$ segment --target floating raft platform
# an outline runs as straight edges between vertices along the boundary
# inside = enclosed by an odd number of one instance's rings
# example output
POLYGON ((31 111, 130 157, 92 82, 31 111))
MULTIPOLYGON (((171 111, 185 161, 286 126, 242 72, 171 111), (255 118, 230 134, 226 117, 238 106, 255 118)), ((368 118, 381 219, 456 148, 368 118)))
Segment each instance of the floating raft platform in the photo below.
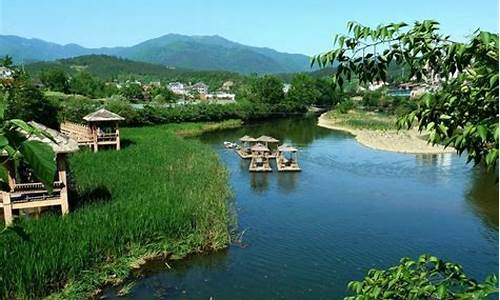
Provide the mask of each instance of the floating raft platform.
POLYGON ((289 145, 282 145, 278 147, 278 148, 276 160, 277 168, 279 172, 298 172, 302 170, 299 166, 297 162, 297 155, 298 149, 289 145), (292 157, 291 158, 287 158, 284 154, 285 153, 290 153, 292 157))

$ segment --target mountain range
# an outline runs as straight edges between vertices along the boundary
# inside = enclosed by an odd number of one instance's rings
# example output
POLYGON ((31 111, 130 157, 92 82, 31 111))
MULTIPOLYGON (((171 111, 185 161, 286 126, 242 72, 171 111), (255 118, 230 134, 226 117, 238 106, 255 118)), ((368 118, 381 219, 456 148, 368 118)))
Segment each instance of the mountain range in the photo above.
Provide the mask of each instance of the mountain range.
POLYGON ((217 35, 211 36, 191 36, 176 34, 169 34, 156 38, 128 47, 116 47, 88 48, 75 44, 62 45, 34 38, 30 39, 12 35, 0 35, 0 56, 11 55, 16 62, 52 61, 58 59, 94 54, 102 54, 173 67, 197 70, 221 70, 242 73, 285 73, 310 71, 309 57, 305 55, 279 52, 269 48, 249 46, 234 42, 217 35))

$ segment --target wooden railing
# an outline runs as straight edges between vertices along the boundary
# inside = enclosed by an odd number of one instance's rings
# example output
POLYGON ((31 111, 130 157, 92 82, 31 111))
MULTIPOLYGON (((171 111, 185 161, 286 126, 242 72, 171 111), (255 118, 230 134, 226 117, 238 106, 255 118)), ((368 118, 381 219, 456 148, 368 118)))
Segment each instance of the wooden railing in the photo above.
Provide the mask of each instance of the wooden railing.
POLYGON ((61 124, 61 132, 67 135, 76 140, 80 143, 86 143, 93 142, 94 139, 92 133, 91 129, 88 126, 80 124, 69 122, 65 122, 61 124))
MULTIPOLYGON (((22 192, 41 191, 46 190, 46 189, 43 184, 39 182, 34 182, 36 183, 27 183, 15 184, 13 191, 14 192, 22 192)), ((53 183, 53 188, 56 189, 60 189, 64 187, 64 183, 61 181, 57 181, 53 183)))

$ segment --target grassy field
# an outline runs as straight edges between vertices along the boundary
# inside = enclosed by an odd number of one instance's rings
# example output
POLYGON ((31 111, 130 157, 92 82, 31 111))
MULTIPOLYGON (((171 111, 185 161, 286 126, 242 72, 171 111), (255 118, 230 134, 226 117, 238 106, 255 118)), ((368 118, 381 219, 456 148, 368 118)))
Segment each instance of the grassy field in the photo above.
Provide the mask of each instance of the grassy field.
POLYGON ((326 114, 326 117, 336 125, 353 129, 360 129, 383 130, 393 130, 397 129, 396 124, 396 117, 381 113, 369 112, 358 110, 352 110, 347 113, 342 113, 335 111, 331 111, 326 114))
POLYGON ((32 299, 50 295, 55 299, 81 298, 87 296, 105 283, 116 283, 127 277, 131 269, 148 258, 162 255, 180 257, 192 252, 220 249, 226 247, 230 241, 228 204, 231 198, 226 172, 216 154, 211 148, 196 141, 181 138, 175 132, 180 131, 185 135, 193 135, 209 130, 238 126, 239 122, 230 121, 220 124, 190 124, 122 129, 123 149, 119 151, 105 151, 97 153, 82 150, 70 159, 71 173, 75 186, 71 201, 72 212, 62 219, 58 213, 46 215, 38 220, 24 220, 19 223, 28 235, 25 239, 11 231, 0 235, 0 299, 32 299))

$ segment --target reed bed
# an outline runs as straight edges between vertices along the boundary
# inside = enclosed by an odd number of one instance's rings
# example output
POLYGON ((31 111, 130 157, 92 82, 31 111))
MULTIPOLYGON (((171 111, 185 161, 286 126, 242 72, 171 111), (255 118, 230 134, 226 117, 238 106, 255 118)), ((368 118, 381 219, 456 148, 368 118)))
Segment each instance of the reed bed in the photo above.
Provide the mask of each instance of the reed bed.
POLYGON ((126 278, 132 267, 136 266, 149 256, 168 255, 181 256, 191 252, 219 249, 228 245, 230 238, 228 224, 230 219, 228 208, 231 195, 226 172, 214 151, 209 147, 194 140, 186 140, 177 136, 174 131, 195 129, 200 134, 200 125, 188 124, 138 128, 123 128, 122 133, 124 149, 120 151, 106 151, 95 153, 80 151, 71 158, 70 165, 75 192, 72 196, 72 212, 63 218, 57 213, 45 215, 38 220, 22 220, 19 224, 28 236, 27 240, 11 232, 0 235, 0 299, 27 299, 40 298, 56 292, 51 298, 75 298, 86 297, 98 287, 107 282, 126 278))

